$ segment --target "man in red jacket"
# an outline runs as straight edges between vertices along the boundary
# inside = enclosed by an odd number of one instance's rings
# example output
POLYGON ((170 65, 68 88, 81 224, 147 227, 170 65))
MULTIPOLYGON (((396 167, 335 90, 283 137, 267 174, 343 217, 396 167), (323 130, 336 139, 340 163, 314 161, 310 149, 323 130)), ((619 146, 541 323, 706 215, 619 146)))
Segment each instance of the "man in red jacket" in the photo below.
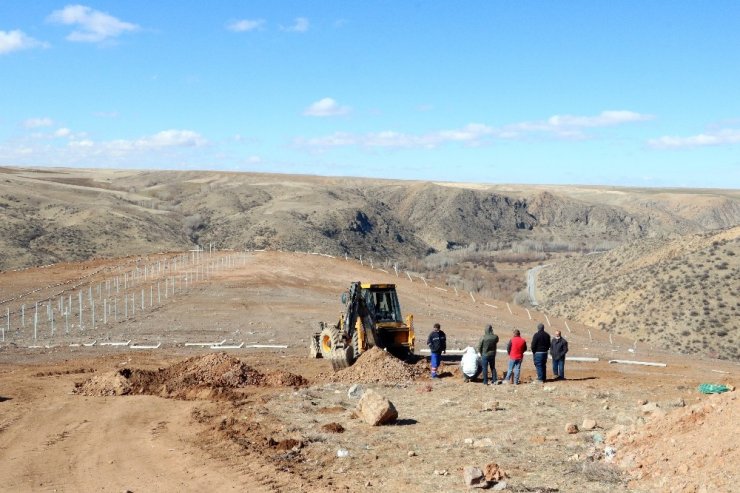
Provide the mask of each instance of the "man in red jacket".
POLYGON ((526 341, 520 336, 520 331, 516 328, 513 332, 513 336, 507 345, 507 352, 509 355, 509 361, 507 373, 504 380, 504 383, 509 383, 513 371, 514 380, 514 384, 520 384, 520 376, 521 364, 523 359, 524 353, 527 349, 526 341))

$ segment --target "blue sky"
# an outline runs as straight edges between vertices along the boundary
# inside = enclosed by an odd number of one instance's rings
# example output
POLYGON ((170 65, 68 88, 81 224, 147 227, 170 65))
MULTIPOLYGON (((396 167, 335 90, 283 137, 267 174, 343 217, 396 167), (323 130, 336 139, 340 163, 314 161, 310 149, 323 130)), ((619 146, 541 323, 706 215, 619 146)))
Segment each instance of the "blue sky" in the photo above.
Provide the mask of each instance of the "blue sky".
POLYGON ((582 184, 740 188, 740 2, 732 1, 373 1, 99 1, 80 4, 40 0, 0 0, 0 165, 227 170, 494 183, 582 184))

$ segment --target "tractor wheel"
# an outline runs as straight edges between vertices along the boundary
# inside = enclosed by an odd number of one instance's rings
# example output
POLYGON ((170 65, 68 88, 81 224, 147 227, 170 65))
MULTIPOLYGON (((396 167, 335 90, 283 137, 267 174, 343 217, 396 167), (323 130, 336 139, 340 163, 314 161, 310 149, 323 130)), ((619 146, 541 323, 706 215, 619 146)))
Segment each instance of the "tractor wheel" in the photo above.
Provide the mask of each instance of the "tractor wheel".
POLYGON ((325 358, 330 358, 333 348, 342 343, 342 339, 339 330, 334 326, 325 325, 320 333, 318 342, 321 355, 325 358))
POLYGON ((315 335, 311 335, 309 343, 309 357, 312 359, 322 358, 322 354, 320 348, 319 341, 319 337, 315 335))
POLYGON ((333 348, 330 356, 333 369, 337 371, 347 368, 353 364, 355 360, 353 345, 345 346, 343 343, 333 348))

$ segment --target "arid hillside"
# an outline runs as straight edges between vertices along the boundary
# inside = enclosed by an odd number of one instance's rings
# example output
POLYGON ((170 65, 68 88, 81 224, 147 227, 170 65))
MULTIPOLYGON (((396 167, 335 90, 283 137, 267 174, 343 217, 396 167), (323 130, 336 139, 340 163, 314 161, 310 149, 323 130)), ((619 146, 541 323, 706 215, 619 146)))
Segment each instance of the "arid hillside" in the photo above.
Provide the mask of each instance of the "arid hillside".
POLYGON ((644 240, 633 242, 604 253, 571 258, 543 268, 539 273, 537 281, 537 300, 546 311, 618 334, 645 341, 667 349, 687 353, 701 353, 709 356, 736 360, 740 358, 740 227, 735 227, 721 232, 697 234, 666 240, 644 240))
POLYGON ((315 250, 336 255, 352 255, 404 261, 465 248, 490 252, 508 250, 517 245, 540 251, 590 251, 610 248, 630 240, 700 232, 740 225, 740 191, 610 189, 594 187, 503 186, 217 172, 0 168, 0 182, 0 253, 0 269, 12 269, 63 261, 142 254, 214 246, 220 249, 283 249, 297 251, 315 250))

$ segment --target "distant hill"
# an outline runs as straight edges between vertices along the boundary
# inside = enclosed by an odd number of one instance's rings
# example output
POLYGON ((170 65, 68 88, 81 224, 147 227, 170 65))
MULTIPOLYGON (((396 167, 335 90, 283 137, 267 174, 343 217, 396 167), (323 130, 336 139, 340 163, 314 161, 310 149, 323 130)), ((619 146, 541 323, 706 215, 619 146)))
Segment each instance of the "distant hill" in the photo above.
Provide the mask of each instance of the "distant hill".
POLYGON ((547 312, 577 320, 589 325, 665 348, 686 353, 700 353, 727 359, 740 360, 740 226, 721 231, 663 239, 653 239, 634 241, 604 253, 571 258, 542 269, 537 278, 537 301, 547 312))
POLYGON ((587 251, 618 245, 639 238, 659 238, 667 235, 701 232, 740 225, 740 191, 611 189, 600 187, 509 186, 219 172, 0 168, 0 269, 10 269, 63 261, 189 249, 196 246, 238 249, 272 248, 294 250, 314 250, 337 255, 370 256, 379 259, 420 259, 430 253, 474 247, 484 251, 504 250, 521 241, 536 249, 587 251))

